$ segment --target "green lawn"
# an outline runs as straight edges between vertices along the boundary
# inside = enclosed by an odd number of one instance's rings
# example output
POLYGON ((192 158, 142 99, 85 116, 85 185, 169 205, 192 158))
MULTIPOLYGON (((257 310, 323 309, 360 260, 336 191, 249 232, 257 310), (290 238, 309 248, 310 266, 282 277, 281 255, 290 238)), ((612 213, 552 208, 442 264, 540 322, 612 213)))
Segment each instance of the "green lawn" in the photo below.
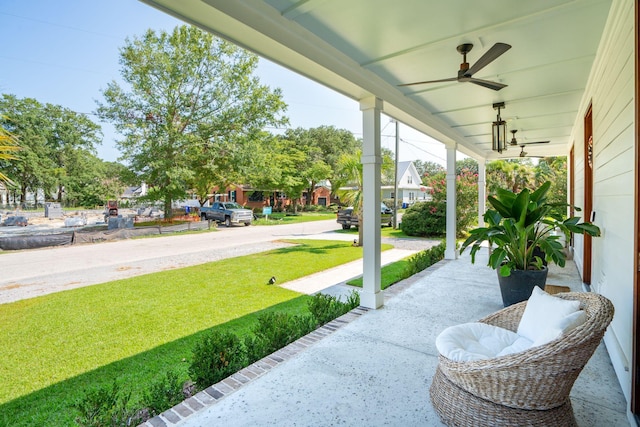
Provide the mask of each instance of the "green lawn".
POLYGON ((252 223, 255 225, 269 225, 288 224, 305 222, 326 220, 331 219, 336 220, 336 213, 318 212, 316 213, 312 212, 306 212, 295 215, 287 215, 284 213, 277 212, 266 217, 268 218, 260 217, 252 223))
MULTIPOLYGON (((409 264, 408 260, 410 257, 394 262, 382 267, 381 272, 381 289, 383 290, 403 279, 404 277, 403 273, 409 264)), ((348 285, 362 287, 363 285, 363 279, 361 276, 347 282, 348 285)))
MULTIPOLYGON (((409 236, 405 234, 402 230, 398 229, 394 230, 393 227, 381 227, 381 237, 398 238, 416 238, 413 236, 409 236)), ((336 230, 336 232, 348 234, 352 234, 356 236, 358 235, 358 228, 352 227, 348 230, 336 230)))
POLYGON ((134 401, 153 379, 163 376, 170 369, 178 370, 185 379, 193 345, 201 334, 214 327, 229 328, 240 336, 251 328, 258 313, 263 310, 285 310, 296 314, 305 312, 308 297, 267 283, 274 274, 281 283, 360 258, 363 250, 347 242, 303 240, 297 246, 175 270, 156 273, 43 296, 0 306, 0 425, 22 426, 71 425, 74 417, 68 406, 81 396, 87 388, 108 385, 115 379, 132 390, 134 401))

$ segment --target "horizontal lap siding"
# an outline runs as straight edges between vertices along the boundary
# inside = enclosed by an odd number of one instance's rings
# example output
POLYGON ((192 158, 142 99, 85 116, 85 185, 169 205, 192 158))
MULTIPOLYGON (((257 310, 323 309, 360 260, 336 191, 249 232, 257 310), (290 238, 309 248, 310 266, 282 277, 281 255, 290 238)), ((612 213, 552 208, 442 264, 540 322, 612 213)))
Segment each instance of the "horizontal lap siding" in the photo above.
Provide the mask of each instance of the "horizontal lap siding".
MULTIPOLYGON (((634 94, 634 24, 633 1, 615 1, 599 53, 595 63, 579 120, 583 118, 590 101, 593 107, 594 160, 593 209, 596 213, 595 222, 602 230, 602 236, 593 239, 592 270, 592 288, 612 300, 616 309, 607 344, 615 368, 628 399, 631 381, 626 370, 632 358, 633 321, 634 211, 635 207, 634 190, 634 119, 635 115, 634 94)), ((578 206, 584 202, 584 125, 579 121, 574 131, 576 170, 576 188, 575 201, 578 206)), ((576 243, 576 263, 582 266, 582 238, 577 238, 576 243)))

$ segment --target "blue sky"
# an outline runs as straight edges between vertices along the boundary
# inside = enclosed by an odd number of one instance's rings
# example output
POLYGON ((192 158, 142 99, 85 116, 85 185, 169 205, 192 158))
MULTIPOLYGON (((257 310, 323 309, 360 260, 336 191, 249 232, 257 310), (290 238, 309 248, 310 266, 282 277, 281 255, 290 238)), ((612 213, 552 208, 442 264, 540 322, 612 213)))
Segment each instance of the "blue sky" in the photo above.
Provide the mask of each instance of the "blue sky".
MULTIPOLYGON (((111 161, 117 160, 119 153, 113 142, 119 137, 108 123, 100 123, 93 113, 96 108, 95 100, 102 99, 101 91, 112 80, 120 81, 120 70, 118 49, 123 46, 127 37, 139 36, 150 28, 157 30, 170 30, 182 22, 136 0, 1 0, 0 5, 0 38, 4 42, 0 53, 0 93, 13 94, 20 98, 34 98, 40 102, 55 104, 86 114, 103 127, 104 143, 97 147, 99 157, 111 161)), ((313 128, 326 124, 349 130, 360 138, 362 130, 360 110, 356 102, 320 85, 268 61, 261 59, 257 74, 264 84, 282 89, 291 127, 313 128)), ((444 149, 441 144, 405 126, 401 126, 400 133, 403 141, 400 146, 399 160, 429 160, 444 164, 444 149)), ((385 120, 383 124, 383 145, 393 150, 395 126, 385 120)))

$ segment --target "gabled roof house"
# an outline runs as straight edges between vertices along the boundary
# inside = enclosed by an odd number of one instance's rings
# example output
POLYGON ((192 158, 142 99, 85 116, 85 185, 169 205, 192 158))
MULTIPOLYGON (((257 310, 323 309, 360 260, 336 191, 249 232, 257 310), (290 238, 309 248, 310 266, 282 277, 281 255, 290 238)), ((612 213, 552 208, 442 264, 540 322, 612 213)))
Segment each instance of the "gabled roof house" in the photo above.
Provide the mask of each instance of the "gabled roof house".
POLYGON ((398 162, 397 183, 397 198, 395 194, 396 186, 390 185, 382 185, 382 199, 396 199, 396 205, 408 206, 418 201, 426 201, 431 200, 431 194, 426 186, 422 185, 421 178, 412 160, 411 161, 398 162))
POLYGON ((380 291, 380 239, 379 216, 382 113, 442 142, 447 152, 447 258, 455 260, 455 164, 458 151, 479 161, 479 215, 485 211, 485 161, 524 155, 568 156, 568 202, 581 207, 585 219, 590 219, 602 229, 602 237, 574 236, 570 244, 585 287, 612 300, 616 314, 605 336, 605 344, 628 403, 629 420, 635 424, 635 416, 640 414, 640 267, 639 125, 639 0, 555 0, 521 1, 506 0, 448 1, 403 0, 392 2, 380 0, 327 1, 323 0, 143 0, 144 2, 231 41, 357 101, 362 115, 365 218, 373 218, 363 225, 365 235, 362 304, 373 309, 383 305, 383 295, 380 291), (497 130, 509 136, 506 145, 498 145, 497 130))

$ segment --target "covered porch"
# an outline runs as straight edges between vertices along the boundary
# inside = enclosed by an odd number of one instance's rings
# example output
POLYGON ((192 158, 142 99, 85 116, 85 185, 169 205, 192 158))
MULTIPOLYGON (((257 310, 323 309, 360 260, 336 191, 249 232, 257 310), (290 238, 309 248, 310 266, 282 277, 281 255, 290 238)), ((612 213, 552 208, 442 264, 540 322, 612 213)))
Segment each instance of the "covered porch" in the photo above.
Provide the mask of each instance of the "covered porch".
MULTIPOLYGON (((438 362, 435 338, 445 327, 475 320, 503 308, 495 272, 485 266, 487 254, 482 254, 475 264, 471 264, 468 254, 464 253, 459 259, 440 262, 421 273, 384 291, 384 307, 378 310, 357 309, 280 351, 198 394, 174 408, 147 422, 146 426, 196 426, 219 425, 249 426, 372 425, 437 426, 442 425, 430 402, 428 390, 438 362)), ((570 396, 579 427, 628 426, 625 400, 605 347, 602 343, 577 380, 570 396)), ((575 264, 570 260, 564 269, 552 267, 548 282, 580 291, 582 286, 575 264)))
MULTIPOLYGON (((357 101, 362 113, 364 196, 364 289, 361 300, 363 307, 381 310, 381 314, 366 313, 370 321, 391 311, 380 288, 380 213, 381 115, 386 115, 443 143, 447 153, 447 258, 457 265, 455 167, 458 152, 476 159, 479 164, 479 215, 485 211, 485 161, 525 156, 568 156, 568 202, 582 208, 583 219, 591 220, 604 231, 596 240, 576 235, 572 242, 579 281, 611 300, 617 312, 605 336, 606 346, 625 397, 628 419, 635 424, 640 410, 639 374, 640 370, 640 339, 638 334, 640 226, 638 125, 640 16, 637 0, 549 0, 533 2, 487 0, 471 2, 351 0, 347 2, 319 0, 183 0, 141 0, 153 6, 233 42, 357 101), (494 123, 504 122, 514 138, 499 144, 494 123)), ((455 304, 461 294, 458 289, 426 304, 455 304)), ((361 410, 360 416, 368 418, 378 400, 371 400, 361 410)), ((434 326, 438 314, 427 312, 424 323, 434 326)), ((365 342, 354 345, 353 352, 368 348, 365 342)), ((468 303, 479 303, 483 298, 474 295, 468 303)), ((449 280, 459 281, 457 270, 449 280)), ((465 307, 463 313, 480 316, 465 307)), ((398 324, 390 314, 389 325, 398 324)), ((363 366, 369 353, 361 354, 363 366)))

